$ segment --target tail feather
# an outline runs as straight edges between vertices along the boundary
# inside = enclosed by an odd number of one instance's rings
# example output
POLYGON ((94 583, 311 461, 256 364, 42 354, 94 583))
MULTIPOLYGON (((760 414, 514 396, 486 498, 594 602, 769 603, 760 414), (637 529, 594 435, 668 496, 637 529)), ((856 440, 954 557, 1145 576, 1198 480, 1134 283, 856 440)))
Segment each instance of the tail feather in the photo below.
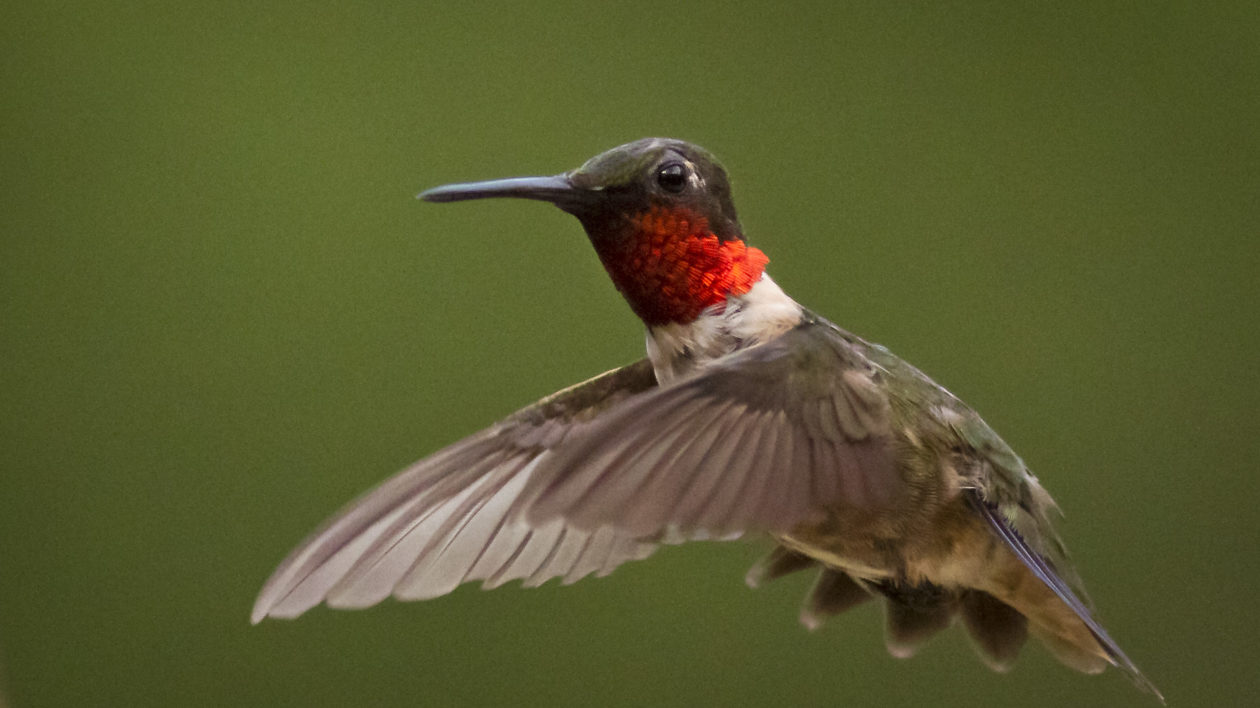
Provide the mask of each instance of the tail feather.
POLYGON ((977 590, 971 590, 964 593, 961 600, 961 615, 965 626, 982 660, 995 671, 1006 672, 1011 668, 1028 636, 1028 619, 1015 609, 984 592, 977 590))
POLYGON ((885 607, 886 623, 885 641, 889 653, 898 658, 907 658, 912 656, 935 634, 949 627, 953 622, 959 608, 956 595, 940 587, 927 583, 914 586, 906 586, 885 582, 876 587, 887 599, 885 607))
POLYGON ((1112 664, 1108 658, 1083 646, 1081 642, 1066 637, 1061 633, 1048 629, 1044 623, 1033 622, 1029 630, 1050 652, 1056 659, 1068 667, 1086 674, 1099 674, 1112 664))
POLYGON ((968 491, 966 500, 1010 553, 993 571, 995 580, 980 588, 945 588, 926 582, 911 586, 891 581, 859 580, 841 570, 827 566, 810 557, 779 546, 750 569, 745 580, 752 587, 794 572, 819 566, 823 567, 800 612, 800 622, 810 630, 818 628, 824 621, 872 598, 875 593, 885 596, 886 646, 891 654, 902 659, 913 655, 935 634, 949 627, 960 614, 981 659, 994 671, 1009 671, 1030 634, 1042 642, 1060 662, 1083 673, 1099 673, 1112 664, 1128 676, 1137 686, 1163 702, 1164 698, 1097 622, 1086 604, 1046 559, 1032 549, 996 508, 984 501, 977 492, 968 491))
POLYGON ((815 630, 829 617, 839 614, 874 597, 869 590, 845 572, 825 568, 818 577, 800 613, 800 621, 808 629, 815 630))
POLYGON ((1142 673, 1094 618, 1088 607, 1059 575, 1046 559, 1030 547, 1026 541, 1003 516, 998 509, 984 500, 976 490, 968 490, 965 496, 971 508, 979 514, 992 531, 1045 588, 1055 595, 1093 640, 1092 642, 1072 636, 1081 633, 1069 625, 1056 619, 1049 621, 1051 615, 1059 614, 1042 603, 1040 608, 1015 605, 1016 609, 1028 615, 1032 621, 1031 632, 1045 643, 1060 661, 1073 668, 1088 673, 1098 673, 1109 663, 1126 674, 1137 687, 1152 694, 1160 701, 1164 701, 1162 694, 1142 673), (1091 652, 1090 643, 1095 644, 1091 652))
POLYGON ((751 588, 756 588, 765 582, 770 581, 791 573, 817 566, 818 562, 810 557, 788 549, 782 546, 776 546, 773 551, 758 561, 746 574, 745 581, 751 588))

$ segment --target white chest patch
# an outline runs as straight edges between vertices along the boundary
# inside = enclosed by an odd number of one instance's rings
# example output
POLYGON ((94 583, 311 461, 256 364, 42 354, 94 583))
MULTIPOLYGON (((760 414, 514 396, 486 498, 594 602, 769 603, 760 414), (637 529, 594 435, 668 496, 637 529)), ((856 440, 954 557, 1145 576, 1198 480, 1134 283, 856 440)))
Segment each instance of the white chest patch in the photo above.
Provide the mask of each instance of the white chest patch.
POLYGON ((649 328, 647 335, 647 354, 653 365, 659 383, 664 384, 699 369, 721 356, 774 339, 801 323, 802 308, 783 292, 768 275, 764 275, 747 293, 705 310, 692 322, 684 324, 674 323, 649 328))

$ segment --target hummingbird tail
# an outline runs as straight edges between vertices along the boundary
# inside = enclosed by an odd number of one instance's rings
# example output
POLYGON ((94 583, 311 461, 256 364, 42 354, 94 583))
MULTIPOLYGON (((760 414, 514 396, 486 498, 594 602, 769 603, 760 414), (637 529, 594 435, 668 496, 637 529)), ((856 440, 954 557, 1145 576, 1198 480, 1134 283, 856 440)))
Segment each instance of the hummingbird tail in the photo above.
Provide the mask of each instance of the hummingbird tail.
POLYGON ((978 590, 968 590, 959 595, 928 583, 912 587, 886 582, 872 582, 857 579, 843 571, 825 566, 815 559, 782 546, 778 547, 761 559, 748 572, 745 579, 749 587, 756 588, 767 582, 798 571, 822 568, 800 611, 799 622, 811 631, 818 629, 828 619, 877 596, 883 596, 886 601, 886 642, 891 654, 900 657, 912 656, 932 635, 949 626, 959 613, 983 660, 994 670, 1003 671, 1009 669, 1027 637, 1027 620, 1023 615, 990 595, 978 590))
POLYGON ((1109 664, 1123 672, 1139 688, 1152 694, 1163 703, 1163 696, 1121 649, 1096 619, 1087 605, 1059 574, 1047 559, 1035 551, 995 506, 987 502, 974 489, 965 493, 968 503, 986 523, 989 528, 1011 553, 1009 565, 1018 572, 995 569, 994 577, 1002 577, 1003 581, 991 589, 1001 600, 1025 615, 1030 621, 1030 630, 1063 664, 1086 673, 1099 673, 1109 664))
POLYGON ((827 618, 841 613, 872 598, 871 592, 867 587, 844 572, 827 568, 820 573, 800 612, 800 621, 807 629, 816 630, 827 618))
POLYGON ((1028 622, 1026 617, 1013 608, 985 592, 978 590, 968 590, 961 597, 961 613, 964 624, 982 660, 992 669, 999 672, 1007 672, 1012 666, 1028 636, 1028 622))
POLYGON ((934 635, 952 625, 959 614, 980 657, 992 670, 1003 672, 1010 669, 1027 639, 1028 621, 1020 612, 983 591, 972 589, 948 589, 926 582, 911 586, 885 581, 872 586, 886 598, 886 644, 890 654, 899 658, 911 657, 934 635))
POLYGON ((750 587, 755 588, 766 582, 794 572, 823 567, 802 607, 799 616, 800 623, 812 631, 817 629, 829 618, 874 597, 871 588, 842 571, 824 567, 817 560, 778 545, 772 552, 757 562, 746 574, 745 580, 750 587))
POLYGON ((780 545, 751 568, 745 578, 748 585, 755 588, 766 582, 801 570, 822 569, 801 610, 800 621, 807 629, 816 630, 825 620, 879 595, 885 599, 886 645, 892 655, 901 658, 912 656, 936 633, 949 627, 959 615, 981 659, 994 671, 1009 671, 1030 634, 1040 640, 1059 661, 1078 671, 1097 674, 1110 664, 1117 667, 1139 686, 1163 702, 1163 698, 1096 621, 1087 606, 1057 573, 1002 519, 1001 514, 981 499, 969 497, 969 502, 1011 554, 1001 554, 992 562, 988 581, 983 588, 944 587, 928 582, 910 585, 889 580, 863 580, 780 545))
POLYGON ((959 610, 958 596, 955 592, 927 582, 911 585, 889 581, 882 581, 872 584, 873 588, 886 598, 885 609, 885 643, 890 654, 899 658, 910 658, 933 636, 951 625, 959 610))
POLYGON ((788 549, 782 546, 776 546, 774 550, 761 559, 749 569, 745 577, 746 584, 752 588, 758 588, 764 583, 797 571, 813 568, 819 565, 817 561, 807 556, 788 549))

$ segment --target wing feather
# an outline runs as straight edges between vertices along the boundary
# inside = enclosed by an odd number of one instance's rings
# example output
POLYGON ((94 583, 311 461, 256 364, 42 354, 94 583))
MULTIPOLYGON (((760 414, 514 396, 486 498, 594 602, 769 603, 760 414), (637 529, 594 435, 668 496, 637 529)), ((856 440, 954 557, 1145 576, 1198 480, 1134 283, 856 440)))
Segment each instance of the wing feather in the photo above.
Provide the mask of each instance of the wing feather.
POLYGON ((827 470, 839 469, 839 457, 834 453, 835 444, 825 440, 811 440, 811 463, 815 472, 812 479, 813 487, 812 493, 818 498, 837 498, 840 494, 840 485, 844 475, 828 474, 827 470))
MULTIPOLYGON (((628 431, 628 441, 619 445, 622 454, 606 461, 598 460, 586 465, 598 468, 580 497, 582 516, 592 520, 591 525, 599 525, 599 519, 609 515, 609 506, 626 505, 621 511, 627 516, 627 522, 620 526, 632 536, 639 537, 652 534, 658 527, 635 515, 633 510, 660 505, 666 497, 661 488, 679 480, 672 468, 682 468, 695 463, 685 460, 690 452, 698 450, 702 453, 709 450, 721 426, 704 420, 697 427, 691 417, 701 413, 700 401, 683 403, 673 415, 657 420, 652 428, 628 431), (659 427, 661 434, 652 435, 659 427)), ((714 418, 723 423, 720 412, 715 412, 714 418)))
POLYGON ((769 415, 759 412, 745 413, 742 428, 736 430, 734 444, 725 447, 727 454, 716 458, 709 474, 694 474, 672 508, 668 518, 677 519, 677 526, 692 528, 716 528, 727 515, 725 510, 719 506, 721 497, 716 491, 720 485, 728 490, 732 497, 739 496, 750 475, 750 459, 755 459, 760 442, 765 432, 765 420, 769 415))
POLYGON ((789 527, 796 524, 801 518, 794 513, 802 506, 794 506, 793 489, 795 482, 803 477, 808 480, 809 469, 799 464, 795 456, 795 436, 799 433, 790 426, 786 412, 777 412, 774 421, 776 433, 775 450, 769 460, 770 466, 758 481, 762 486, 762 493, 750 497, 749 502, 756 502, 756 511, 750 509, 747 513, 757 525, 768 527, 789 527), (777 520, 790 516, 789 524, 779 524, 777 520))
POLYGON ((900 482, 892 455, 889 401, 876 380, 879 374, 842 331, 813 320, 773 340, 729 355, 666 387, 657 387, 651 365, 645 361, 598 377, 532 405, 497 425, 422 460, 344 509, 289 556, 261 592, 252 617, 295 616, 324 600, 334 606, 363 607, 393 595, 402 599, 432 598, 474 579, 491 588, 515 578, 533 586, 558 575, 566 583, 593 573, 603 575, 625 561, 646 557, 658 544, 693 539, 728 539, 750 530, 788 531, 823 507, 868 507, 888 501, 900 482))
MULTIPOLYGON (((748 453, 735 457, 724 475, 718 474, 719 470, 709 470, 705 476, 703 486, 708 492, 700 492, 701 498, 707 501, 703 510, 696 517, 693 523, 696 528, 720 529, 725 527, 729 519, 735 517, 735 507, 739 500, 752 497, 756 490, 748 491, 758 480, 756 472, 757 461, 764 458, 768 450, 773 451, 777 431, 772 423, 773 413, 766 412, 759 415, 755 432, 749 436, 750 444, 748 453)), ((680 522, 690 521, 689 517, 679 516, 680 522)), ((693 492, 689 497, 697 494, 693 492)))
MULTIPOLYGON (((1029 546, 1021 536, 994 506, 985 501, 977 490, 966 490, 965 495, 969 504, 986 522, 989 527, 1030 571, 1070 608, 1083 623, 1105 653, 1109 662, 1121 670, 1141 689, 1151 693, 1163 702, 1163 697, 1153 684, 1149 681, 1096 620, 1090 610, 1047 560, 1029 546)), ((1063 642, 1055 643, 1053 636, 1042 636, 1043 641, 1062 651, 1058 656, 1070 664, 1075 656, 1083 653, 1079 648, 1063 642)), ((1076 668, 1089 673, 1095 673, 1102 668, 1097 668, 1082 656, 1076 668)))
POLYGON ((685 536, 719 536, 751 530, 788 531, 823 507, 845 506, 868 507, 888 502, 901 485, 891 444, 890 402, 877 380, 879 372, 843 333, 824 323, 812 321, 769 342, 728 355, 675 384, 645 392, 608 411, 542 461, 522 495, 522 512, 532 524, 559 517, 585 530, 608 525, 641 539, 679 530, 685 536), (736 458, 721 452, 741 444, 752 432, 744 422, 758 419, 756 448, 736 458), (818 442, 829 443, 833 448, 818 454, 818 442), (706 498, 702 504, 689 502, 696 494, 706 498), (680 489, 687 500, 673 504, 680 489))
POLYGON ((387 554, 399 557, 395 564, 404 571, 401 575, 384 577, 372 582, 365 578, 364 583, 373 586, 394 586, 394 595, 402 599, 425 599, 444 595, 465 581, 470 572, 491 545, 495 535, 501 532, 504 519, 524 481, 514 468, 499 475, 483 477, 467 498, 449 508, 449 513, 434 532, 420 527, 409 529, 404 537, 387 554))
MULTIPOLYGON (((607 507, 590 510, 606 518, 620 504, 627 504, 620 512, 627 520, 625 526, 633 535, 646 536, 656 534, 671 523, 668 512, 695 475, 679 474, 679 470, 705 470, 704 474, 713 477, 720 476, 726 470, 713 464, 720 446, 718 440, 728 435, 739 423, 739 412, 727 401, 703 412, 703 417, 699 422, 684 427, 685 431, 667 458, 653 468, 640 471, 648 478, 635 495, 628 497, 605 495, 601 500, 607 507)), ((645 455, 644 459, 651 461, 652 457, 645 455)), ((636 460, 635 469, 640 466, 636 460)))
POLYGON ((658 462, 648 482, 651 486, 650 493, 640 494, 630 500, 631 508, 626 511, 630 517, 637 520, 635 526, 656 530, 668 525, 678 507, 691 493, 691 487, 697 480, 695 475, 676 474, 677 469, 699 465, 707 455, 712 458, 706 462, 716 471, 728 470, 732 450, 736 445, 719 446, 715 444, 717 436, 728 434, 738 439, 750 421, 736 403, 719 415, 711 415, 691 440, 680 440, 676 438, 671 442, 669 454, 658 462))
POLYGON ((584 532, 587 536, 580 553, 576 557, 572 566, 562 582, 570 584, 592 573, 598 573, 608 561, 610 555, 613 549, 613 534, 610 529, 602 528, 592 532, 584 532))
POLYGON ((419 560, 422 553, 439 553, 443 547, 441 543, 449 534, 451 525, 471 516, 475 508, 489 500, 523 466, 520 458, 503 459, 497 454, 454 476, 465 477, 469 482, 457 487, 453 485, 448 493, 425 494, 417 495, 400 507, 400 512, 389 525, 383 528, 369 548, 363 552, 332 594, 337 595, 343 590, 350 591, 361 582, 376 585, 397 583, 419 560))
MULTIPOLYGON (((562 520, 533 525, 527 524, 513 510, 535 462, 602 411, 657 385, 650 362, 644 360, 566 389, 522 410, 498 424, 423 459, 343 508, 296 548, 265 583, 250 617, 256 623, 266 616, 295 617, 321 602, 340 607, 364 607, 392 595, 406 599, 439 596, 466 580, 482 580, 487 587, 514 579, 527 579, 536 584, 556 575, 573 576, 574 562, 554 563, 561 542, 588 544, 592 531, 572 529, 562 520)), ((594 569, 605 572, 625 561, 647 557, 655 546, 609 529, 600 537, 601 551, 594 569)))

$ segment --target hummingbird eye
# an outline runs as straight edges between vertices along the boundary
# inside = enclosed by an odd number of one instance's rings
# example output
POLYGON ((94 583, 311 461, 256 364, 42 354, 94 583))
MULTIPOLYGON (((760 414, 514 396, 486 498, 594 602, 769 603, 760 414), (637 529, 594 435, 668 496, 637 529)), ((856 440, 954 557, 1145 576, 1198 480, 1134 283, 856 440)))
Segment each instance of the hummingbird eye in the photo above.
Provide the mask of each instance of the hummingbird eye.
POLYGON ((683 191, 687 185, 688 180, 687 169, 683 164, 675 162, 671 162, 660 167, 656 173, 656 179, 658 184, 663 190, 673 193, 679 193, 683 191))

